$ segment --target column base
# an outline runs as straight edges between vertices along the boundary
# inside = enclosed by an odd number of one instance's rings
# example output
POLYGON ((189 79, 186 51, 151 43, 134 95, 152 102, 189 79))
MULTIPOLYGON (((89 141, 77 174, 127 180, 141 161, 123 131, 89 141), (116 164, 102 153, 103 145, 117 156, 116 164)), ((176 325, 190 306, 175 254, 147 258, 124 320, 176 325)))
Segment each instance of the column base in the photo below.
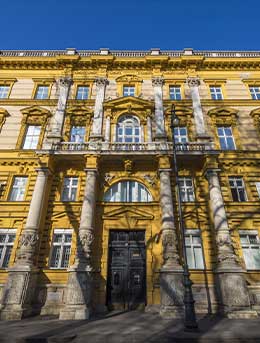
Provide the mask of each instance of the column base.
POLYGON ((91 314, 90 310, 86 307, 85 306, 81 306, 75 305, 77 306, 68 306, 60 311, 59 319, 62 320, 86 320, 90 318, 90 314, 91 314))
POLYGON ((15 267, 11 269, 10 268, 7 282, 4 289, 2 299, 0 313, 0 320, 16 320, 33 315, 35 312, 31 306, 34 294, 35 287, 37 278, 37 270, 33 268, 29 267, 15 267))
POLYGON ((154 137, 154 141, 157 142, 163 142, 167 141, 167 135, 165 134, 158 135, 158 134, 154 137))
POLYGON ((92 309, 91 302, 92 286, 93 288, 92 277, 91 272, 85 270, 69 269, 69 275, 67 287, 67 292, 65 304, 64 308, 60 312, 59 318, 65 320, 78 320, 89 319, 92 309))
POLYGON ((166 268, 162 268, 161 271, 160 280, 161 300, 160 315, 164 318, 184 318, 184 305, 183 300, 184 296, 183 277, 183 270, 167 270, 166 268))
POLYGON ((91 141, 94 142, 92 141, 97 142, 102 142, 104 139, 105 138, 101 135, 90 135, 89 139, 90 143, 91 141))
POLYGON ((245 278, 243 274, 242 269, 236 268, 232 269, 228 270, 219 270, 215 271, 216 275, 216 283, 218 296, 219 308, 219 313, 229 318, 253 318, 257 317, 257 311, 253 310, 251 306, 249 294, 245 278))

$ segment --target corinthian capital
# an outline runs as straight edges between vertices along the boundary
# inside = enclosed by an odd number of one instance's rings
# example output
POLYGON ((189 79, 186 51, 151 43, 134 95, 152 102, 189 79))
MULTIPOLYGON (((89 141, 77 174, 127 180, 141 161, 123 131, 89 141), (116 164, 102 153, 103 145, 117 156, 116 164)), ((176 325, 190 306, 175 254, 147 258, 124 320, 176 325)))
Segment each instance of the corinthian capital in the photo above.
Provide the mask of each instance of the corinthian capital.
POLYGON ((96 77, 95 82, 97 87, 105 87, 109 83, 107 78, 105 77, 96 77))
POLYGON ((154 87, 157 86, 163 86, 164 82, 164 78, 162 77, 153 77, 152 80, 152 84, 154 87))
POLYGON ((73 81, 71 77, 61 77, 58 81, 60 87, 65 87, 69 88, 72 85, 73 81))
POLYGON ((200 79, 197 77, 188 77, 187 79, 187 83, 189 87, 196 87, 200 86, 200 79))

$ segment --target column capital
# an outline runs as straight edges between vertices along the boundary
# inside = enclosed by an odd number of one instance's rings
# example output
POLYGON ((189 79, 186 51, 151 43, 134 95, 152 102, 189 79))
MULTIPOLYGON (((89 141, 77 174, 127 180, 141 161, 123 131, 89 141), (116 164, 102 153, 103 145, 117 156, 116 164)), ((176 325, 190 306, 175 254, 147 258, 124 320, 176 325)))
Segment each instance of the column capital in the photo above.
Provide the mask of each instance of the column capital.
POLYGON ((66 88, 70 87, 73 83, 73 81, 71 77, 63 76, 64 77, 60 77, 58 81, 59 86, 64 87, 68 87, 66 88))
POLYGON ((90 173, 90 172, 98 174, 96 173, 98 173, 98 169, 96 168, 84 168, 84 170, 86 173, 90 173))
POLYGON ((109 82, 107 78, 105 77, 96 77, 95 79, 95 83, 97 87, 102 88, 100 87, 104 87, 109 84, 109 82))
POLYGON ((52 174, 52 171, 47 167, 37 167, 36 169, 35 167, 35 171, 39 174, 37 175, 44 174, 46 176, 48 176, 52 174))
POLYGON ((218 168, 214 168, 212 169, 207 169, 204 171, 204 175, 207 179, 208 180, 210 176, 218 176, 218 173, 222 170, 218 168))
POLYGON ((162 77, 153 77, 152 79, 152 83, 153 87, 159 86, 162 87, 164 83, 164 78, 162 77))
POLYGON ((200 85, 200 81, 199 77, 188 77, 186 81, 188 85, 190 88, 195 87, 199 87, 200 85))

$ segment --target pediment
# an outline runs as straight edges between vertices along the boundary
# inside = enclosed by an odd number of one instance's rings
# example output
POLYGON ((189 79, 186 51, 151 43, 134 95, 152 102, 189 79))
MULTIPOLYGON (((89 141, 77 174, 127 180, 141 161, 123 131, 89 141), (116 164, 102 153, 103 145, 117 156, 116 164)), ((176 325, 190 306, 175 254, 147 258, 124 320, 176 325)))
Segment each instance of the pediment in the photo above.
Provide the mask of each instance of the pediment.
POLYGON ((211 109, 208 113, 209 116, 230 116, 234 115, 236 116, 238 112, 239 111, 233 108, 227 107, 216 107, 218 108, 211 109))
POLYGON ((93 112, 94 111, 90 108, 86 106, 82 105, 76 106, 78 105, 73 105, 75 106, 68 106, 66 110, 67 115, 68 114, 77 115, 92 114, 93 112))
POLYGON ((128 97, 122 97, 111 100, 108 100, 104 102, 104 107, 107 108, 127 109, 130 107, 130 108, 137 109, 152 108, 154 107, 154 103, 151 101, 136 97, 130 96, 126 96, 128 97))
POLYGON ((21 110, 22 114, 28 116, 40 116, 44 115, 47 116, 51 116, 51 112, 43 107, 35 106, 36 105, 25 108, 21 110))
POLYGON ((65 219, 69 219, 71 221, 78 221, 78 216, 72 213, 71 213, 64 211, 62 212, 57 213, 52 216, 52 220, 55 221, 65 218, 65 219))
MULTIPOLYGON (((175 111, 177 116, 182 116, 191 115, 193 114, 193 110, 192 107, 183 105, 184 104, 176 104, 175 107, 175 111)), ((167 106, 169 107, 165 108, 165 114, 170 115, 171 115, 172 111, 172 106, 167 106)))
POLYGON ((120 76, 117 78, 116 79, 117 82, 125 82, 129 83, 134 82, 142 82, 142 79, 139 77, 135 75, 130 74, 126 74, 121 76, 120 76))
POLYGON ((151 220, 155 217, 150 213, 146 211, 138 209, 140 208, 129 206, 124 206, 117 209, 111 210, 113 211, 108 211, 104 214, 102 218, 108 220, 120 219, 145 220, 151 220))

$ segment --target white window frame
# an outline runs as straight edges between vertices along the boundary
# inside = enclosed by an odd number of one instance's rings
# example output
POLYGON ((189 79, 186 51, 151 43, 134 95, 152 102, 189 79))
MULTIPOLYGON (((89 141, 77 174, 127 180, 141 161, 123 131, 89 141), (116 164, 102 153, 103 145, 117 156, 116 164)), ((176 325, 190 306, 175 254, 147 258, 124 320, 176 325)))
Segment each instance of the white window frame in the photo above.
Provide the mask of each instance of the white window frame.
POLYGON ((260 100, 260 87, 258 86, 249 86, 249 90, 252 98, 254 100, 260 100))
POLYGON ((217 130, 219 141, 219 143, 221 150, 236 150, 236 146, 233 134, 233 131, 231 126, 217 126, 217 130), (232 139, 233 144, 233 148, 231 149, 229 148, 227 139, 232 139), (221 138, 223 138, 225 143, 225 146, 221 146, 221 138), (229 129, 231 131, 231 135, 227 134, 226 129, 229 129), (219 129, 223 129, 223 135, 219 133, 219 129))
POLYGON ((10 85, 8 85, 0 84, 0 99, 7 99, 9 94, 10 89, 10 85))
POLYGON ((210 86, 210 92, 212 101, 213 100, 223 100, 223 98, 222 87, 220 86, 210 86))
POLYGON ((85 140, 86 131, 86 127, 84 126, 72 126, 70 132, 70 142, 81 143, 83 143, 85 140), (77 131, 75 132, 77 133, 73 134, 73 130, 77 131), (84 130, 84 134, 83 132, 84 130))
POLYGON ((49 86, 47 85, 38 85, 36 88, 34 99, 39 100, 41 100, 48 99, 49 95, 49 86))
POLYGON ((104 201, 109 202, 150 202, 152 201, 152 197, 150 193, 147 189, 143 184, 136 181, 130 180, 126 180, 124 181, 120 181, 111 186, 106 192, 104 196, 104 201))
POLYGON ((124 85, 123 88, 123 96, 135 96, 135 86, 130 86, 124 85))
POLYGON ((187 127, 185 126, 177 126, 179 127, 174 127, 174 140, 175 144, 183 143, 187 143, 188 141, 188 136, 187 127), (182 134, 181 131, 182 130, 185 129, 185 134, 182 134))
POLYGON ((178 179, 180 190, 181 203, 182 202, 194 202, 195 200, 195 195, 193 179, 192 177, 179 177, 178 179), (187 185, 188 180, 190 183, 191 181, 191 185, 187 185), (183 182, 183 185, 181 185, 181 182, 183 182))
POLYGON ((16 240, 16 229, 0 229, 0 235, 6 235, 5 240, 5 241, 0 243, 0 246, 4 248, 3 249, 0 256, 0 268, 5 269, 3 268, 8 268, 8 267, 12 253, 13 248, 15 240, 16 240), (8 247, 11 247, 9 254, 7 266, 3 266, 4 261, 5 263, 6 258, 6 254, 8 250, 8 247), (12 242, 8 242, 9 238, 10 235, 14 236, 14 238, 12 242))
POLYGON ((229 179, 229 183, 232 199, 232 201, 237 202, 243 202, 248 201, 247 194, 243 177, 235 177, 231 176, 227 179, 229 179), (239 200, 234 200, 233 196, 232 189, 235 189, 237 194, 237 199, 239 200), (243 190, 245 200, 241 200, 240 191, 243 190), (240 181, 242 181, 242 186, 238 186, 237 183, 238 179, 240 181), (230 181, 234 182, 234 186, 231 186, 230 181))
POLYGON ((182 99, 181 88, 180 86, 169 86, 169 98, 172 100, 180 100, 182 99))
POLYGON ((28 180, 28 177, 26 176, 14 176, 12 181, 12 185, 9 196, 8 200, 11 201, 24 201, 26 188, 28 180), (13 194, 15 189, 19 189, 18 190, 16 198, 13 198, 13 194), (23 179, 25 181, 20 185, 19 186, 18 179, 19 179, 23 179), (17 180, 17 185, 16 183, 17 180))
POLYGON ((79 180, 78 177, 71 176, 68 176, 64 177, 62 190, 61 197, 61 201, 65 202, 76 201, 77 197, 78 183, 79 180), (65 190, 68 189, 68 197, 69 198, 65 199, 65 190), (73 183, 74 180, 77 180, 77 184, 76 185, 74 184, 73 183), (67 184, 66 185, 66 180, 69 180, 69 183, 67 184))
POLYGON ((79 85, 78 87, 77 85, 76 98, 78 100, 85 100, 89 98, 89 86, 85 86, 79 85))
POLYGON ((24 139, 23 146, 22 148, 26 150, 27 149, 36 149, 38 145, 41 132, 41 126, 39 125, 27 125, 25 138, 24 139), (31 130, 32 127, 32 132, 30 132, 31 130))
POLYGON ((50 254, 49 263, 49 268, 52 269, 66 269, 69 267, 69 262, 71 254, 72 239, 73 231, 72 229, 54 229, 52 237, 52 246, 50 254), (52 265, 54 249, 58 246, 60 246, 60 250, 58 260, 57 266, 52 265), (67 261, 68 265, 66 266, 61 266, 64 262, 63 257, 64 251, 64 247, 65 247, 69 245, 70 249, 69 256, 67 261), (60 242, 56 242, 54 241, 55 235, 62 235, 62 241, 60 242), (71 235, 71 239, 70 242, 65 242, 65 239, 66 235, 71 235))
POLYGON ((257 230, 239 230, 240 243, 243 254, 244 261, 246 269, 249 270, 259 270, 260 268, 260 241, 259 237, 258 232, 257 230), (254 260, 249 261, 247 257, 253 257, 254 255, 253 251, 257 251, 256 250, 258 251, 259 259, 259 265, 256 264, 254 260), (242 243, 241 238, 241 236, 247 236, 247 239, 248 243, 242 243), (256 243, 254 243, 250 242, 250 240, 249 236, 254 236, 256 239, 256 243), (247 248, 250 253, 251 254, 246 255, 245 252, 247 248))
POLYGON ((185 230, 185 243, 188 265, 190 269, 195 269, 204 270, 205 268, 205 264, 203 246, 202 241, 201 234, 200 230, 196 229, 189 229, 185 230), (201 256, 201 260, 202 264, 199 264, 200 261, 197 261, 196 256, 195 250, 199 248, 199 249, 201 256), (195 243, 194 241, 194 237, 198 237, 200 241, 200 243, 195 243), (191 252, 190 256, 187 252, 187 248, 190 248, 191 252), (192 260, 190 262, 189 258, 191 255, 192 260), (188 241, 187 237, 188 239, 189 237, 189 243, 188 241))
POLYGON ((141 126, 139 121, 137 117, 130 115, 122 115, 124 116, 120 117, 117 123, 116 128, 116 142, 129 144, 133 143, 137 144, 141 142, 142 134, 141 126), (133 130, 131 134, 128 134, 127 131, 129 129, 133 130), (138 133, 135 132, 138 131, 138 133))

